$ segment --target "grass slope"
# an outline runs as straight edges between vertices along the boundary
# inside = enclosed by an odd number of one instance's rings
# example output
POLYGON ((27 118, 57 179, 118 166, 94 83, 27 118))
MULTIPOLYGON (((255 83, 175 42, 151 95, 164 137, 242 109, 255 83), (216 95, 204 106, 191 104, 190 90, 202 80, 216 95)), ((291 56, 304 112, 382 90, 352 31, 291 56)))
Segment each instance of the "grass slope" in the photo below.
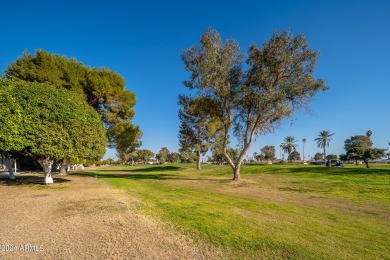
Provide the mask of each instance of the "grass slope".
POLYGON ((246 165, 242 167, 242 180, 239 184, 231 182, 232 174, 228 167, 208 165, 201 171, 196 171, 192 165, 168 165, 164 166, 112 167, 89 172, 126 191, 141 200, 140 211, 144 213, 172 223, 195 239, 206 240, 224 249, 236 258, 295 258, 316 259, 320 258, 333 259, 389 259, 390 229, 390 166, 374 166, 370 169, 354 166, 342 168, 328 168, 320 166, 296 165, 246 165))

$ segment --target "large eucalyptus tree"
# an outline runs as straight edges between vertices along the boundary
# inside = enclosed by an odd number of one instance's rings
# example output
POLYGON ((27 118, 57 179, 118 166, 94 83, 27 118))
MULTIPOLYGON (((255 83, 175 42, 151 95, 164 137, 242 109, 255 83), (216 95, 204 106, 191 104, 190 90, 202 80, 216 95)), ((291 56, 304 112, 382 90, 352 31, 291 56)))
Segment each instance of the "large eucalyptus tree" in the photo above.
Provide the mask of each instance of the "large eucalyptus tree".
POLYGON ((325 91, 327 87, 323 80, 314 78, 313 73, 319 52, 310 50, 305 35, 299 35, 294 38, 288 30, 282 33, 277 32, 260 47, 254 44, 250 47, 247 59, 247 70, 243 69, 244 55, 240 52, 238 43, 232 39, 223 42, 217 31, 208 28, 201 37, 199 46, 193 46, 182 52, 182 57, 186 70, 190 72, 190 77, 184 83, 187 88, 196 90, 199 96, 204 96, 214 99, 218 104, 221 113, 220 120, 222 124, 222 149, 226 160, 234 172, 234 180, 240 180, 240 167, 246 153, 257 136, 271 132, 282 120, 291 116, 296 110, 308 105, 311 98, 321 90, 325 91), (232 159, 228 152, 228 143, 232 133, 235 135, 241 148, 236 160, 232 159))

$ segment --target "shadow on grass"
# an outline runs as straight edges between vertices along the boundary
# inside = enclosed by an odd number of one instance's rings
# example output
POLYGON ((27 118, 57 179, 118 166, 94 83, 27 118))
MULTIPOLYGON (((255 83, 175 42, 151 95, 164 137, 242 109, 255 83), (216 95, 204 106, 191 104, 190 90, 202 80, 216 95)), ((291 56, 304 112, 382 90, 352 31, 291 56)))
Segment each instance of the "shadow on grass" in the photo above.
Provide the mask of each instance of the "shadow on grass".
MULTIPOLYGON (((95 177, 104 179, 105 178, 112 178, 136 180, 191 180, 196 181, 207 180, 204 178, 188 178, 188 177, 176 174, 163 174, 155 173, 157 174, 152 174, 122 173, 124 174, 116 173, 109 174, 107 173, 100 173, 104 171, 107 172, 117 172, 120 170, 99 170, 99 172, 79 172, 71 173, 71 175, 74 175, 84 177, 95 177)), ((130 172, 125 170, 121 172, 130 172)), ((136 172, 141 172, 134 170, 130 170, 136 172)))
POLYGON ((151 167, 140 168, 128 169, 108 169, 110 170, 102 169, 98 169, 99 172, 158 172, 175 171, 179 171, 185 169, 177 166, 153 166, 151 167))
POLYGON ((156 180, 162 180, 177 179, 181 179, 178 175, 168 174, 98 174, 98 178, 119 178, 128 179, 139 180, 143 179, 156 180))
MULTIPOLYGON (((26 175, 25 176, 21 175, 16 175, 16 179, 12 180, 7 178, 1 178, 0 181, 0 186, 46 186, 45 182, 44 184, 45 179, 43 175, 42 176, 26 175)), ((54 184, 70 182, 70 180, 62 178, 60 178, 55 175, 53 176, 54 184)))
POLYGON ((323 174, 334 175, 390 175, 390 169, 367 168, 359 167, 353 168, 347 167, 349 168, 329 167, 315 167, 309 168, 301 167, 298 167, 289 169, 292 173, 299 172, 306 172, 304 171, 323 174))
POLYGON ((249 174, 258 173, 263 173, 261 167, 268 173, 308 173, 330 175, 390 175, 390 168, 386 169, 387 168, 379 168, 371 167, 373 168, 368 168, 361 166, 338 167, 312 166, 302 166, 291 164, 291 165, 288 164, 279 166, 274 167, 267 165, 245 165, 246 170, 242 171, 249 174), (252 166, 257 166, 258 171, 254 172, 252 171, 255 167, 252 166))

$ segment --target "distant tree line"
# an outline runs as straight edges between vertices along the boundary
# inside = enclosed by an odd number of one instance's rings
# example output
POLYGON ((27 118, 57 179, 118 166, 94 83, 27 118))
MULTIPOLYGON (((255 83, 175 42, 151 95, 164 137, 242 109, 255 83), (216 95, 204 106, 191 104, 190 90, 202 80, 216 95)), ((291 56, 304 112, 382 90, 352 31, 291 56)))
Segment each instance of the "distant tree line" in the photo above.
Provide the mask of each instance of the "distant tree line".
MULTIPOLYGON (((338 156, 334 154, 326 155, 326 148, 330 146, 331 137, 335 134, 324 130, 319 133, 318 137, 313 140, 316 141, 318 147, 323 149, 323 153, 318 152, 314 155, 313 159, 317 161, 323 160, 325 165, 327 161, 334 161, 339 160, 343 161, 352 160, 358 165, 358 161, 363 161, 369 169, 369 160, 379 159, 385 157, 386 155, 390 157, 390 153, 385 153, 387 149, 383 149, 372 147, 373 143, 371 139, 372 131, 368 130, 365 135, 354 135, 344 141, 344 148, 347 154, 342 154, 338 156)), ((287 136, 284 140, 280 147, 287 155, 287 159, 290 163, 292 161, 301 160, 300 154, 297 150, 296 139, 292 136, 287 136)), ((276 159, 275 154, 275 146, 263 146, 259 155, 256 151, 253 155, 254 159, 258 161, 272 161, 276 159)), ((302 139, 303 145, 307 142, 306 138, 302 139)))

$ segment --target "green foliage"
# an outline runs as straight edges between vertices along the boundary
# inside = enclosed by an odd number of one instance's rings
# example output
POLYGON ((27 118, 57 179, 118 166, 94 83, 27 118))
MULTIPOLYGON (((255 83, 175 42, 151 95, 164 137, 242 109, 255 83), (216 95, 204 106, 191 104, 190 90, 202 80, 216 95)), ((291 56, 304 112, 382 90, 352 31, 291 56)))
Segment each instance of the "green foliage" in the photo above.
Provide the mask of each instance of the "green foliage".
POLYGON ((43 50, 37 50, 34 57, 26 51, 26 52, 8 67, 5 73, 8 78, 16 78, 30 82, 38 82, 63 87, 72 91, 81 97, 85 97, 83 86, 85 83, 85 78, 83 65, 74 59, 68 59, 59 55, 51 54, 43 50))
POLYGON ((181 148, 179 149, 180 157, 181 162, 186 163, 193 163, 197 161, 197 156, 192 149, 186 148, 181 148))
POLYGON ((258 154, 256 151, 253 155, 255 160, 257 161, 261 161, 265 160, 264 155, 265 154, 258 154))
POLYGON ((344 148, 346 152, 354 148, 359 148, 364 150, 372 147, 373 143, 370 138, 366 135, 354 135, 356 136, 352 136, 344 141, 344 148))
POLYGON ((140 161, 144 163, 145 165, 153 156, 154 158, 154 153, 151 151, 146 149, 142 149, 137 151, 137 161, 140 161))
POLYGON ((290 159, 294 161, 297 160, 301 160, 301 156, 299 152, 296 150, 292 152, 290 156, 290 159))
POLYGON ((182 52, 182 59, 185 64, 186 70, 191 73, 189 80, 184 82, 186 87, 197 90, 199 95, 214 99, 219 105, 221 112, 220 120, 222 124, 222 148, 223 154, 234 172, 234 179, 239 179, 239 170, 242 161, 256 135, 270 133, 279 122, 292 115, 294 111, 308 105, 310 100, 318 91, 327 89, 323 80, 314 78, 313 74, 316 61, 319 53, 309 49, 305 36, 301 35, 293 37, 288 30, 282 33, 275 32, 271 39, 266 41, 262 48, 252 44, 247 60, 248 70, 242 71, 244 55, 239 51, 239 47, 235 40, 222 41, 217 31, 208 28, 201 37, 200 47, 194 46, 182 52), (232 160, 227 151, 229 140, 229 133, 232 129, 238 139, 241 150, 236 160, 232 160))
POLYGON ((330 154, 326 156, 326 159, 329 160, 337 160, 338 158, 338 156, 334 154, 330 154))
POLYGON ((62 88, 58 89, 46 84, 0 79, 0 124, 0 149, 1 153, 14 153, 18 152, 38 158, 41 157, 61 158, 68 157, 74 162, 82 161, 87 159, 94 160, 98 160, 104 155, 107 139, 105 135, 105 131, 98 114, 85 102, 78 99, 76 95, 69 91, 62 88))
POLYGON ((368 130, 365 135, 359 135, 353 136, 345 141, 344 146, 345 150, 347 151, 347 155, 349 159, 358 160, 363 160, 366 164, 367 168, 369 168, 369 160, 377 159, 381 158, 385 156, 385 149, 372 148, 373 143, 371 140, 372 131, 368 130))
POLYGON ((294 160, 291 157, 292 152, 295 151, 296 151, 297 145, 298 144, 294 144, 298 141, 294 139, 296 138, 292 136, 288 136, 286 137, 285 138, 283 144, 282 142, 282 147, 283 151, 287 153, 288 154, 288 158, 287 160, 289 161, 294 160))
POLYGON ((329 147, 329 144, 332 139, 331 137, 335 134, 328 131, 324 130, 322 131, 321 131, 316 139, 314 139, 317 143, 317 147, 322 148, 323 148, 324 153, 323 154, 325 159, 326 157, 326 147, 329 147))
POLYGON ((318 161, 319 160, 323 160, 323 158, 324 158, 322 153, 317 152, 314 156, 314 160, 318 161))
POLYGON ((8 78, 17 78, 25 81, 45 83, 68 89, 75 93, 81 98, 87 101, 100 115, 106 124, 113 124, 123 120, 129 120, 134 116, 135 94, 125 89, 125 83, 123 77, 115 72, 105 68, 94 68, 86 67, 75 59, 70 59, 66 57, 55 54, 51 54, 43 50, 37 50, 34 56, 26 52, 8 67, 5 73, 8 78))
POLYGON ((109 136, 111 140, 111 147, 115 146, 118 155, 124 163, 127 163, 129 159, 133 159, 137 156, 136 149, 137 147, 141 146, 141 142, 138 140, 142 137, 142 133, 138 126, 133 125, 131 122, 125 121, 120 122, 110 126, 107 131, 109 136))
POLYGON ((218 103, 211 98, 203 97, 193 98, 181 95, 179 98, 179 103, 182 107, 179 111, 179 118, 181 122, 179 134, 179 142, 182 149, 191 149, 197 152, 198 169, 200 169, 200 160, 201 154, 205 154, 209 148, 217 140, 215 140, 221 129, 221 125, 219 118, 220 111, 218 109, 218 103))
POLYGON ((170 152, 167 147, 162 147, 164 148, 161 148, 159 152, 156 156, 156 160, 157 159, 159 160, 161 164, 165 164, 169 159, 170 155, 170 152))
POLYGON ((272 146, 268 145, 261 148, 261 150, 262 154, 265 160, 271 160, 271 161, 276 159, 275 152, 276 154, 276 150, 275 146, 272 146))
POLYGON ((363 159, 370 159, 372 160, 382 158, 385 156, 385 149, 371 148, 372 149, 367 149, 364 153, 363 159))
POLYGON ((346 154, 340 154, 339 157, 340 160, 343 161, 347 161, 348 159, 348 155, 346 154))
POLYGON ((180 158, 180 154, 181 153, 173 152, 169 154, 168 161, 171 163, 180 163, 181 159, 180 158))

